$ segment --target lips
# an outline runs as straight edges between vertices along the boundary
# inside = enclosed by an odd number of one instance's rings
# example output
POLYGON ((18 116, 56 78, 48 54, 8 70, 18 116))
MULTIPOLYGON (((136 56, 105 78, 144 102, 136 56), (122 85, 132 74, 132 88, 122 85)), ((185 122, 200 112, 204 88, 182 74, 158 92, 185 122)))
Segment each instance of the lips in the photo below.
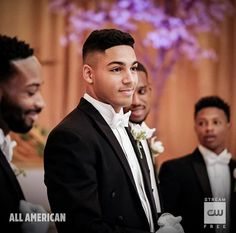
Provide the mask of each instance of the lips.
POLYGON ((131 115, 134 117, 138 117, 144 114, 143 113, 143 112, 145 108, 144 106, 140 106, 133 108, 131 106, 131 115))
POLYGON ((33 122, 35 122, 38 118, 38 113, 36 112, 32 112, 34 111, 27 113, 27 117, 33 122))
POLYGON ((204 139, 204 141, 208 142, 212 142, 216 140, 216 136, 214 135, 208 135, 210 136, 205 136, 204 139))
POLYGON ((132 96, 134 92, 134 88, 123 88, 125 89, 120 89, 119 92, 121 92, 126 95, 128 96, 132 96))

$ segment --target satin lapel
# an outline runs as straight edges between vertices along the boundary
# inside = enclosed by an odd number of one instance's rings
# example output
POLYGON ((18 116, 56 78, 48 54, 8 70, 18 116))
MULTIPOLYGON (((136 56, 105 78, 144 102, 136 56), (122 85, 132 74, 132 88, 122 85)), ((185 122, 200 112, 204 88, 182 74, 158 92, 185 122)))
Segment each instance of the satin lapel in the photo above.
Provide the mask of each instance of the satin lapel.
POLYGON ((119 159, 124 169, 127 174, 137 193, 138 193, 136 187, 131 170, 127 160, 123 151, 113 132, 99 112, 87 101, 83 98, 82 97, 79 107, 82 111, 86 113, 86 115, 94 121, 98 127, 102 132, 104 136, 107 140, 112 148, 113 148, 116 155, 119 159))
POLYGON ((205 163, 203 158, 199 150, 197 149, 196 149, 193 154, 193 159, 192 161, 193 167, 197 176, 201 186, 204 193, 205 197, 212 197, 212 193, 209 179, 205 163))
MULTIPOLYGON (((128 128, 126 128, 127 133, 130 139, 134 149, 136 156, 138 160, 145 179, 145 183, 147 184, 149 189, 151 190, 150 176, 147 170, 147 167, 144 166, 141 160, 141 159, 140 155, 141 156, 135 141, 133 137, 128 128)), ((144 155, 142 156, 146 156, 144 151, 143 153, 144 155)))
MULTIPOLYGON (((161 193, 160 191, 161 189, 159 184, 160 184, 158 176, 158 174, 156 166, 154 163, 154 162, 152 162, 154 172, 155 182, 156 180, 157 191, 159 196, 159 200, 161 209, 162 212, 163 210, 163 206, 161 193)), ((153 161, 152 153, 152 152, 149 141, 148 139, 147 142, 151 158, 151 161, 153 161)))
MULTIPOLYGON (((144 181, 146 188, 146 193, 148 197, 151 207, 153 216, 153 220, 155 228, 156 230, 157 228, 157 222, 158 218, 155 201, 154 201, 152 189, 150 180, 150 176, 142 161, 141 160, 140 153, 138 149, 135 141, 129 129, 127 127, 126 129, 127 133, 130 139, 134 149, 142 171, 144 181)), ((145 153, 144 156, 146 156, 145 153)))
POLYGON ((12 185, 16 192, 19 197, 19 199, 24 199, 24 196, 21 188, 14 173, 5 157, 5 156, 0 149, 0 165, 5 172, 8 178, 9 178, 10 184, 11 185, 12 185))

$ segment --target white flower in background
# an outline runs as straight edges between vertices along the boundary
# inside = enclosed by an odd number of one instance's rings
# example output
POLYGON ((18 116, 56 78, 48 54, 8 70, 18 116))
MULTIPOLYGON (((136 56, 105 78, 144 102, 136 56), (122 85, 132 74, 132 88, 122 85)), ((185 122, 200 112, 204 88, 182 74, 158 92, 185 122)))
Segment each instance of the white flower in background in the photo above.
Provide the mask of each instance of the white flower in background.
POLYGON ((155 157, 164 152, 164 147, 161 141, 157 141, 156 139, 156 135, 155 137, 151 138, 150 142, 150 146, 153 156, 155 157))

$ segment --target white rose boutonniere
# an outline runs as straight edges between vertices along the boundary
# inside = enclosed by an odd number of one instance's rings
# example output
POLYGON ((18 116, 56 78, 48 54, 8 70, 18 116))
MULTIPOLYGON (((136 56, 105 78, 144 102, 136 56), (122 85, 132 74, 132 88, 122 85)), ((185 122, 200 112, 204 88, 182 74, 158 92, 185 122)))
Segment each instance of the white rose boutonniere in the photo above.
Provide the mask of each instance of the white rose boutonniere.
POLYGON ((13 155, 13 150, 16 145, 17 145, 16 141, 12 140, 10 135, 5 136, 1 128, 0 130, 0 148, 5 156, 10 165, 16 176, 20 176, 18 175, 23 174, 25 177, 25 172, 24 170, 19 168, 15 165, 12 163, 13 155))
POLYGON ((157 141, 156 138, 157 137, 152 137, 150 141, 150 146, 153 156, 156 157, 160 154, 164 152, 164 147, 161 141, 157 141))
POLYGON ((234 168, 233 172, 233 176, 235 180, 234 181, 234 188, 233 192, 236 192, 236 168, 234 168))
POLYGON ((135 140, 138 141, 149 139, 153 134, 155 131, 155 129, 152 129, 148 128, 146 124, 144 123, 140 124, 142 125, 136 124, 131 123, 130 125, 131 127, 131 132, 135 140))
POLYGON ((151 151, 154 158, 160 154, 164 152, 164 147, 161 141, 156 140, 156 136, 152 137, 152 136, 156 130, 155 128, 151 129, 143 122, 141 125, 137 124, 130 123, 131 128, 131 132, 134 138, 138 143, 142 140, 149 140, 150 146, 151 151))

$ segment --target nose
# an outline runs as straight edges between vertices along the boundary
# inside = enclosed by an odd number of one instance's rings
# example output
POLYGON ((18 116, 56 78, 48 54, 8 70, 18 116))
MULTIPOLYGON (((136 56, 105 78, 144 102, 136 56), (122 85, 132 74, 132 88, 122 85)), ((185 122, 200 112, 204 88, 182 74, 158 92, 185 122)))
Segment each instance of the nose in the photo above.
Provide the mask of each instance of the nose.
POLYGON ((138 105, 139 103, 139 97, 137 91, 135 91, 132 98, 132 105, 138 105))
POLYGON ((123 83, 125 84, 132 83, 137 83, 138 79, 137 74, 131 71, 132 70, 127 70, 125 73, 125 75, 123 79, 123 83))
POLYGON ((38 93, 35 98, 35 104, 36 108, 43 109, 45 105, 45 103, 43 98, 41 94, 42 93, 38 93))
POLYGON ((206 126, 206 130, 207 132, 211 132, 213 129, 214 128, 212 123, 210 122, 208 122, 206 126))

